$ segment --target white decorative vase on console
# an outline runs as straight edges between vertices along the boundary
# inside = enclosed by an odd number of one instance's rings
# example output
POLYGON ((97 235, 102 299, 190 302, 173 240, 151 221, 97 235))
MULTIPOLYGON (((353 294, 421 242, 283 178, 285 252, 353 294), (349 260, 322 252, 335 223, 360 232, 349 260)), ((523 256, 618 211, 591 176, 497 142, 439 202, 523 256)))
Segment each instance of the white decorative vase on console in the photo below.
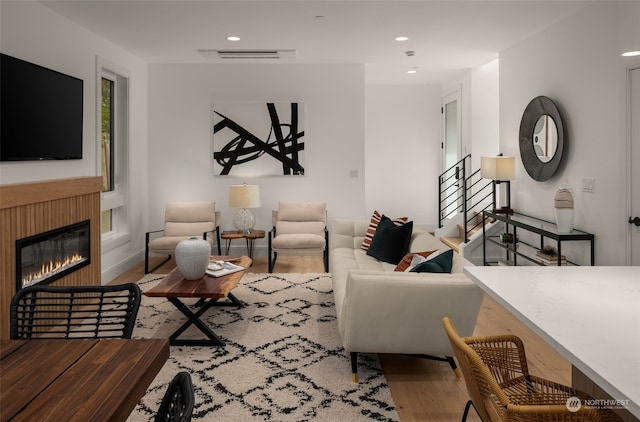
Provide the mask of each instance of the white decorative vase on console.
POLYGON ((571 232, 573 228, 574 210, 574 201, 572 189, 568 184, 563 184, 557 189, 554 199, 555 216, 558 232, 563 233, 567 233, 571 232))
POLYGON ((175 254, 176 263, 179 270, 186 280, 196 280, 201 278, 205 275, 211 254, 211 246, 206 240, 196 237, 192 237, 179 242, 176 247, 175 254))

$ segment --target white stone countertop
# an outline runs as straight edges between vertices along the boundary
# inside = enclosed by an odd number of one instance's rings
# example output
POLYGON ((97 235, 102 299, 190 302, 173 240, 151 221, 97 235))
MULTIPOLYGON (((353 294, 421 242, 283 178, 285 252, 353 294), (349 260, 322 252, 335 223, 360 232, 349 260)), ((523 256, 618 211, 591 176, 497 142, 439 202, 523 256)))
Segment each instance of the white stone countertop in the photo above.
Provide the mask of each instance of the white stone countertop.
POLYGON ((627 410, 640 419, 640 267, 559 267, 555 266, 479 267, 465 267, 464 272, 491 297, 503 306, 561 354, 573 365, 609 394, 615 400, 628 400, 627 410))

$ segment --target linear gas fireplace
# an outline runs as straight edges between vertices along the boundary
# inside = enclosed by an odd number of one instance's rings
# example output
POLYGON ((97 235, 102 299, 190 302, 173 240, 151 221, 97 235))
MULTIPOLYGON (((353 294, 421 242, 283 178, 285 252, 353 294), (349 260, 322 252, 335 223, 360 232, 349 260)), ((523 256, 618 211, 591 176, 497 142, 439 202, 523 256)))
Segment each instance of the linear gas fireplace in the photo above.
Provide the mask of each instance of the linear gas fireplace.
POLYGON ((37 284, 48 284, 89 264, 90 264, 90 219, 78 223, 56 229, 43 233, 16 240, 16 290, 37 284))

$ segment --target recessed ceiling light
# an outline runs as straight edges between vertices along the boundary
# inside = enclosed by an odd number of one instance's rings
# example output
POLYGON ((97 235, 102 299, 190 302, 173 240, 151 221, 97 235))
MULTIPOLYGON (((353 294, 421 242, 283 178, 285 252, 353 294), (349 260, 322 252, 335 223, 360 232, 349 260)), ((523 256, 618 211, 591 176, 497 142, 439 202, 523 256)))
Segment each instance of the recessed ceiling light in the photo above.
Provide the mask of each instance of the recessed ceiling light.
POLYGON ((416 74, 417 72, 417 70, 413 69, 409 70, 406 72, 409 74, 416 74))
POLYGON ((240 41, 240 37, 236 36, 228 36, 225 38, 229 41, 240 41))
POLYGON ((399 41, 407 41, 409 38, 406 36, 398 36, 394 38, 396 39, 394 40, 399 41))
POLYGON ((622 54, 622 56, 627 57, 629 57, 640 56, 640 51, 630 51, 622 54))

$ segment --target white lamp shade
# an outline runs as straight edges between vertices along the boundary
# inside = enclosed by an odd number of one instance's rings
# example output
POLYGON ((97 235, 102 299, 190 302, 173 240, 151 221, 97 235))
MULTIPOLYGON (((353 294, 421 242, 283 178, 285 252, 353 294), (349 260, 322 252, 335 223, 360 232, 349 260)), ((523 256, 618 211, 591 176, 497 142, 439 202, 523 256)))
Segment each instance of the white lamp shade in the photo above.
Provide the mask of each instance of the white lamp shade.
POLYGON ((497 157, 481 157, 481 177, 493 180, 500 181, 515 180, 515 157, 495 156, 497 157))
POLYGON ((239 208, 243 209, 252 208, 259 208, 261 205, 259 189, 259 185, 250 185, 244 184, 242 185, 233 185, 230 187, 229 204, 229 208, 239 208))

